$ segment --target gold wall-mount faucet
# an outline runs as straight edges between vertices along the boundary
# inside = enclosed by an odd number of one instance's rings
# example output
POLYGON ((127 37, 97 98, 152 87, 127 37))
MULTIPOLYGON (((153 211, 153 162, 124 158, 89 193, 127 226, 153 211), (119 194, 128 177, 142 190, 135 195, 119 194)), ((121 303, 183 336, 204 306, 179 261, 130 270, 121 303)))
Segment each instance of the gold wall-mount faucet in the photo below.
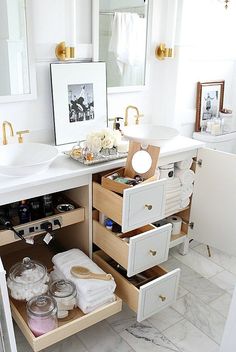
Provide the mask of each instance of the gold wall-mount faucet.
POLYGON ((124 126, 128 126, 128 114, 130 109, 134 109, 136 111, 136 115, 134 116, 135 118, 135 124, 138 125, 139 123, 140 117, 144 116, 143 115, 139 113, 139 109, 135 106, 130 105, 126 107, 125 111, 125 115, 124 126))
POLYGON ((14 134, 13 128, 11 123, 7 121, 4 121, 2 125, 2 131, 3 141, 3 145, 9 144, 8 143, 8 142, 6 134, 6 127, 8 126, 10 130, 10 136, 12 136, 13 138, 14 134))

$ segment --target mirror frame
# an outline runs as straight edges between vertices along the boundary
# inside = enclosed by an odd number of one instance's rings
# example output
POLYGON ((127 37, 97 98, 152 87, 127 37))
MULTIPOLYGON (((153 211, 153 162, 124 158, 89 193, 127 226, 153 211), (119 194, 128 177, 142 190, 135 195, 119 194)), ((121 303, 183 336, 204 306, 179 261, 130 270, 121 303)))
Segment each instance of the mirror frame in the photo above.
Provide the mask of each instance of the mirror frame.
POLYGON ((26 27, 27 47, 29 75, 30 93, 15 95, 5 95, 0 96, 0 103, 6 103, 22 101, 32 100, 37 98, 36 79, 36 74, 35 63, 33 59, 33 52, 32 48, 33 43, 32 32, 33 25, 32 24, 32 1, 30 0, 25 0, 25 9, 26 27))
MULTIPOLYGON (((146 90, 149 80, 150 65, 149 58, 150 48, 151 30, 153 7, 153 0, 148 0, 148 13, 147 11, 148 16, 147 23, 146 44, 145 67, 144 66, 145 71, 145 75, 144 84, 142 85, 127 86, 107 87, 108 94, 113 93, 120 93, 140 91, 146 90)), ((92 41, 93 49, 92 47, 93 52, 92 53, 93 61, 99 61, 99 0, 92 0, 92 41)))

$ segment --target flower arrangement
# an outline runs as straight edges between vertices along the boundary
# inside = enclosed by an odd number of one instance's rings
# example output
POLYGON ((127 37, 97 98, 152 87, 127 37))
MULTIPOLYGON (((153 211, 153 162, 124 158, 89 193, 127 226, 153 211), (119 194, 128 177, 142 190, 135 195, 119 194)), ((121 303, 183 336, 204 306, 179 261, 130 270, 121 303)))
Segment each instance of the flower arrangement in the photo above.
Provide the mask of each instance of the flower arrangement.
POLYGON ((94 153, 102 152, 102 151, 114 148, 116 148, 121 138, 120 132, 118 131, 114 131, 108 128, 100 131, 95 132, 91 132, 91 133, 87 135, 86 140, 87 147, 94 153))

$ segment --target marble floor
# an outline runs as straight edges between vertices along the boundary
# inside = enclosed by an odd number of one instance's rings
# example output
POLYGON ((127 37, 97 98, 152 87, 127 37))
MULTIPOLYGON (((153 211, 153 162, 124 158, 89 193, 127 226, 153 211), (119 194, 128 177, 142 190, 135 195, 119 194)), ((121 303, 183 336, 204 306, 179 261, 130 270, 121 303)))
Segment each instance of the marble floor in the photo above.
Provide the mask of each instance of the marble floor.
MULTIPOLYGON (((211 247, 211 259, 208 255, 206 246, 200 244, 193 241, 190 245, 190 250, 188 256, 180 256, 176 248, 171 249, 168 261, 162 265, 168 269, 181 268, 181 274, 178 298, 175 304, 141 323, 136 322, 136 315, 125 304, 122 312, 83 331, 63 341, 44 350, 44 352, 92 352, 169 352, 173 351, 190 352, 219 352, 219 346, 222 336, 232 294, 236 280, 236 257, 229 256, 211 247)), ((15 327, 18 352, 33 352, 19 330, 15 327)))

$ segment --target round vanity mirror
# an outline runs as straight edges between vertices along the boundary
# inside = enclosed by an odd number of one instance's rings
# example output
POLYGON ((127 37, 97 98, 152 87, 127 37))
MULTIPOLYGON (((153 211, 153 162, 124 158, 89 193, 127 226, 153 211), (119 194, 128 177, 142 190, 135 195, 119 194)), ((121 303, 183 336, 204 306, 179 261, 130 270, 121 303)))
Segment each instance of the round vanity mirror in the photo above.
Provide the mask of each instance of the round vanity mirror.
POLYGON ((132 162, 132 166, 135 172, 136 172, 139 174, 143 174, 147 172, 151 167, 152 163, 152 159, 150 155, 147 151, 142 150, 137 152, 133 155, 132 162))

